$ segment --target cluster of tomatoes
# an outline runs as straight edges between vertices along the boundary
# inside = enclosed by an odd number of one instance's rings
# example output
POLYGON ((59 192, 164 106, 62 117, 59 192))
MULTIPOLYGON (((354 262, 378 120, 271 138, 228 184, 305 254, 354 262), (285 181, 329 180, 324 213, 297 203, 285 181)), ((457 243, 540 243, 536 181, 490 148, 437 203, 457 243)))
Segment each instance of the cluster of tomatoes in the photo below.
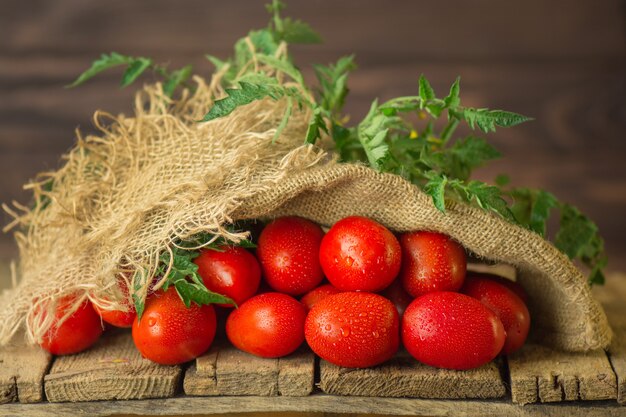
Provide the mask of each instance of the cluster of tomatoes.
MULTIPOLYGON (((244 248, 224 246, 217 250, 205 249, 194 261, 207 289, 231 298, 239 307, 219 306, 228 310, 224 333, 236 348, 258 356, 273 358, 291 354, 305 341, 318 356, 339 366, 362 368, 377 365, 393 357, 402 343, 408 352, 419 361, 432 366, 453 369, 468 369, 481 366, 501 354, 509 354, 523 346, 531 324, 524 291, 516 282, 490 275, 468 273, 465 249, 456 242, 443 234, 423 231, 405 233, 397 237, 381 224, 365 217, 353 216, 337 221, 326 234, 319 225, 303 218, 285 217, 274 220, 263 229, 258 239, 256 255, 244 248)), ((133 341, 144 357, 161 364, 179 364, 193 359, 209 349, 216 334, 217 322, 214 306, 209 305, 185 307, 173 286, 166 291, 157 291, 148 298, 143 315, 139 321, 130 307, 127 312, 94 309, 87 300, 62 326, 54 326, 44 338, 43 347, 55 354, 75 353, 95 342, 102 331, 100 319, 120 327, 132 327, 133 341)))

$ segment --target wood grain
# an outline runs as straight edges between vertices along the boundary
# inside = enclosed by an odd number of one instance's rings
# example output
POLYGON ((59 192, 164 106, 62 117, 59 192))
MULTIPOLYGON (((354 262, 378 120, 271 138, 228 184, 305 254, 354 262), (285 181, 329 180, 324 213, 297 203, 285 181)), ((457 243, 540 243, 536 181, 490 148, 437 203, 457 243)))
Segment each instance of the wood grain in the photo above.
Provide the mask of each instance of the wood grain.
POLYGON ((309 349, 303 347, 289 356, 277 359, 257 357, 241 351, 225 343, 214 347, 204 355, 198 358, 195 363, 187 370, 184 381, 184 390, 187 395, 202 396, 230 395, 287 396, 307 396, 313 391, 315 357, 309 349))
POLYGON ((269 412, 273 413, 288 412, 389 415, 489 417, 497 416, 518 417, 622 417, 626 416, 626 407, 617 407, 614 401, 603 401, 587 403, 572 403, 535 405, 531 404, 522 407, 507 401, 484 401, 434 400, 403 398, 351 397, 340 397, 323 394, 316 394, 306 397, 263 397, 247 396, 227 397, 186 397, 152 400, 106 401, 76 404, 64 403, 50 403, 19 405, 8 404, 1 406, 0 411, 7 417, 29 417, 90 416, 96 417, 123 414, 136 415, 169 416, 225 414, 245 411, 249 413, 269 412))
POLYGON ((476 369, 465 371, 458 371, 433 368, 419 363, 405 351, 401 351, 392 360, 376 367, 361 369, 342 368, 320 359, 320 388, 327 394, 347 396, 408 397, 445 399, 455 399, 470 398, 479 399, 504 397, 506 393, 505 385, 502 379, 498 365, 495 361, 476 369))
POLYGON ((617 274, 611 276, 604 287, 594 289, 595 295, 602 303, 610 323, 614 332, 614 339, 609 349, 608 356, 617 378, 617 399, 619 404, 626 405, 626 296, 626 278, 626 274, 617 274))
POLYGON ((161 366, 141 357, 134 345, 131 336, 127 331, 106 335, 92 348, 80 354, 57 357, 44 380, 47 399, 51 402, 69 402, 121 399, 137 399, 170 397, 176 394, 182 371, 179 366, 161 366))
POLYGON ((17 401, 25 403, 39 402, 43 400, 43 382, 44 376, 50 366, 51 360, 51 355, 37 346, 27 346, 23 341, 23 336, 17 335, 14 343, 8 346, 0 348, 0 404, 17 401))
POLYGON ((583 400, 601 400, 617 398, 617 386, 616 377, 612 369, 605 352, 600 349, 585 353, 573 353, 559 352, 543 346, 531 344, 527 344, 519 351, 515 353, 508 359, 512 399, 515 404, 526 404, 536 402, 553 402, 583 400))

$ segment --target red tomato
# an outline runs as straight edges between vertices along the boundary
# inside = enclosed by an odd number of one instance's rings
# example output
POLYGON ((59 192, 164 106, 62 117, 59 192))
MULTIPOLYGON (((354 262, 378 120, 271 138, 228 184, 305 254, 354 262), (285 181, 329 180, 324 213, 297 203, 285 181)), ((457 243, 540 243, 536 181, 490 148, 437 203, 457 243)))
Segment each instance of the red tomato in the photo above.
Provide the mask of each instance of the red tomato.
POLYGON ((308 311, 318 302, 323 299, 331 295, 336 294, 342 292, 331 284, 326 284, 318 287, 310 291, 301 298, 300 302, 304 304, 308 311))
POLYGON ((356 216, 351 216, 343 219, 334 224, 329 231, 323 238, 319 255, 322 268, 330 283, 342 291, 365 291, 378 292, 389 286, 399 272, 401 263, 401 250, 398 241, 390 231, 380 224, 368 218, 356 216))
POLYGON ((403 343, 408 352, 419 361, 428 365, 441 368, 464 370, 482 366, 496 357, 504 345, 505 333, 502 323, 492 311, 477 300, 466 295, 452 292, 432 292, 415 299, 405 311, 402 321, 402 335, 403 343))
POLYGON ((304 323, 306 316, 305 306, 289 295, 273 292, 258 295, 248 300, 230 314, 226 323, 226 333, 228 338, 235 347, 243 351, 262 357, 273 358, 285 356, 296 350, 304 340, 304 323))
POLYGON ((463 287, 462 292, 478 300, 494 312, 502 322, 506 333, 506 337, 502 353, 507 355, 516 351, 523 345, 527 337, 530 326, 530 314, 524 302, 511 290, 497 281, 489 278, 468 277, 463 287))
POLYGON ((399 315, 392 302, 377 294, 362 292, 345 292, 338 294, 332 295, 321 300, 310 310, 305 323, 305 337, 310 347, 318 356, 338 366, 360 368, 377 365, 390 359, 397 352, 399 345, 399 315))
POLYGON ((528 296, 526 292, 522 286, 517 282, 511 280, 497 275, 486 273, 472 271, 468 271, 466 278, 467 279, 471 277, 476 278, 483 278, 492 280, 506 287, 513 292, 526 304, 528 303, 528 296))
POLYGON ((129 302, 129 295, 127 286, 124 280, 118 280, 118 286, 126 302, 125 306, 127 310, 106 310, 101 308, 94 304, 93 306, 95 310, 102 319, 103 321, 116 327, 125 328, 131 328, 136 316, 135 306, 129 302))
POLYGON ((76 300, 74 296, 65 296, 58 301, 54 321, 52 325, 44 335, 40 346, 52 354, 59 355, 63 355, 77 353, 87 349, 95 343, 99 338, 103 331, 103 327, 100 318, 92 306, 91 302, 87 300, 80 304, 77 310, 73 313, 63 322, 59 326, 58 321, 66 314, 68 310, 76 300))
POLYGON ((405 291, 403 287, 400 279, 397 279, 392 282, 392 284, 379 294, 391 301, 395 306, 398 312, 401 317, 409 304, 413 301, 413 297, 405 291))
MULTIPOLYGON (((261 278, 261 271, 257 259, 249 252, 242 247, 220 246, 219 251, 208 249, 202 250, 199 255, 194 261, 198 267, 198 272, 202 279, 208 290, 230 297, 238 306, 257 292, 261 278)), ((219 304, 223 307, 235 307, 229 304, 219 304)))
POLYGON ((275 220, 262 231, 258 241, 257 253, 266 282, 276 291, 292 295, 298 295, 306 293, 316 287, 324 279, 318 256, 320 243, 324 234, 321 228, 311 221, 297 217, 284 217, 275 220))
POLYGON ((143 357, 160 364, 169 365, 180 364, 192 360, 208 350, 214 338, 216 331, 216 316, 213 306, 209 305, 199 306, 193 303, 187 309, 173 286, 166 291, 158 291, 147 299, 143 316, 134 322, 132 330, 133 341, 143 357))
POLYGON ((457 291, 461 288, 465 276, 467 263, 464 248, 449 237, 439 233, 418 231, 403 234, 400 239, 402 249, 403 263, 400 275, 403 285, 407 292, 414 297, 418 297, 429 292, 438 291, 457 291))

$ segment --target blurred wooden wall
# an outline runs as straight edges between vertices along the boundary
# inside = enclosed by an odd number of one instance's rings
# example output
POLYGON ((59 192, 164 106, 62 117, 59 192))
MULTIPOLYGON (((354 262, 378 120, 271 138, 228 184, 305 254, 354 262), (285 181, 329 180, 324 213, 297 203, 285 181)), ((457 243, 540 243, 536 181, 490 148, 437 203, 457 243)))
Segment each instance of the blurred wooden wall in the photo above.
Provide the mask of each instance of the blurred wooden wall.
MULTIPOLYGON (((291 0, 286 13, 310 22, 326 39, 322 46, 300 46, 293 50, 302 68, 313 62, 327 63, 343 55, 355 52, 360 68, 351 79, 352 94, 346 109, 357 118, 363 115, 372 99, 416 93, 418 75, 423 72, 442 93, 458 74, 462 77, 462 98, 467 105, 507 109, 535 117, 536 121, 490 136, 507 158, 480 172, 484 180, 504 171, 511 173, 514 184, 548 188, 561 198, 574 203, 597 220, 607 241, 612 269, 626 269, 626 221, 626 133, 626 69, 625 4, 623 0, 582 1, 570 0, 509 2, 482 0, 468 2, 357 0, 291 0)), ((38 171, 56 167, 61 154, 73 145, 75 127, 90 132, 92 111, 129 112, 133 89, 118 90, 119 72, 110 72, 77 89, 63 89, 101 53, 113 51, 152 57, 175 67, 194 62, 197 73, 209 74, 211 68, 202 55, 207 52, 226 58, 234 42, 251 28, 264 26, 267 20, 262 1, 220 1, 194 0, 172 1, 2 0, 0 4, 0 201, 29 201, 21 186, 38 171)), ((0 237, 0 258, 12 257, 16 253, 10 236, 0 237)), ((3 214, 0 218, 5 224, 9 218, 3 214)))

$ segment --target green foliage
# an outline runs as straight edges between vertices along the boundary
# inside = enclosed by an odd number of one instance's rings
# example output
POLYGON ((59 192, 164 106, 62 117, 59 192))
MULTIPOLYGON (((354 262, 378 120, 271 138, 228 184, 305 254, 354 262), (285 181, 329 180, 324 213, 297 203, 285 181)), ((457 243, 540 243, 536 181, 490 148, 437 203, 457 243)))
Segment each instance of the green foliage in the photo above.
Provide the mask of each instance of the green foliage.
POLYGON ((270 24, 270 29, 278 41, 284 41, 291 44, 305 44, 320 43, 322 39, 308 24, 299 20, 294 20, 288 17, 283 19, 279 13, 286 7, 284 3, 278 0, 273 0, 271 4, 266 5, 266 8, 272 16, 272 20, 270 24))
POLYGON ((151 69, 157 74, 162 77, 164 93, 171 98, 178 86, 190 87, 184 83, 190 78, 193 69, 190 65, 170 73, 165 66, 155 64, 152 59, 141 57, 133 57, 113 52, 109 54, 102 54, 100 58, 93 62, 90 68, 85 71, 71 84, 66 87, 72 88, 80 85, 104 71, 112 68, 125 65, 126 68, 122 76, 121 85, 122 88, 129 86, 137 80, 146 70, 151 69))
MULTIPOLYGON (((431 84, 422 73, 418 78, 416 95, 397 97, 380 104, 375 99, 364 119, 348 127, 342 113, 348 91, 348 75, 356 67, 353 56, 347 56, 328 66, 318 65, 313 66, 318 85, 310 90, 300 70, 287 52, 286 44, 319 42, 320 38, 307 23, 280 16, 286 5, 279 0, 273 0, 267 7, 271 21, 266 28, 251 31, 235 43, 233 57, 224 60, 208 55, 208 59, 221 74, 226 96, 217 99, 202 121, 207 121, 226 116, 237 108, 262 99, 287 99, 286 110, 276 129, 274 140, 278 138, 291 117, 294 105, 309 107, 312 111, 304 142, 312 145, 327 135, 333 140, 336 151, 342 161, 364 163, 379 171, 398 174, 420 187, 431 197, 436 208, 445 214, 448 200, 464 202, 493 213, 546 237, 550 216, 558 211, 560 215, 559 229, 555 234, 555 245, 572 259, 578 259, 591 269, 590 283, 603 282, 602 269, 607 265, 603 242, 594 223, 572 206, 560 202, 550 192, 525 188, 508 188, 509 178, 502 175, 495 178, 495 185, 472 179, 473 170, 502 155, 486 140, 474 135, 456 137, 456 129, 463 123, 472 130, 486 133, 495 132, 497 128, 511 127, 533 119, 513 112, 463 106, 460 97, 460 78, 455 79, 445 97, 439 99, 431 84)), ((191 66, 170 73, 147 58, 138 58, 112 53, 102 56, 71 85, 78 85, 107 69, 126 65, 122 81, 123 86, 130 84, 149 68, 165 78, 164 92, 169 96, 191 76, 191 66)), ((176 252, 174 278, 168 278, 168 285, 176 285, 179 292, 186 300, 212 300, 197 286, 189 259, 176 252), (182 280, 183 275, 191 278, 182 280)))

